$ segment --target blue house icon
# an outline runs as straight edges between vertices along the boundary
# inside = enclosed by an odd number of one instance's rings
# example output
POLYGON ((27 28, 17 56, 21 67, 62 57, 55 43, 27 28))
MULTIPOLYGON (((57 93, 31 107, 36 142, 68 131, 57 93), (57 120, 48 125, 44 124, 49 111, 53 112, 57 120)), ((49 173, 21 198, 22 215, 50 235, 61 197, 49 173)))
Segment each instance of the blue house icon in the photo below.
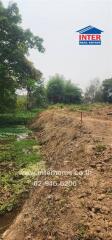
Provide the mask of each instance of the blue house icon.
POLYGON ((87 26, 86 28, 81 29, 76 32, 79 32, 81 34, 101 34, 103 31, 99 29, 98 29, 95 27, 91 26, 87 26))
POLYGON ((79 45, 101 45, 101 34, 103 31, 97 28, 90 25, 77 31, 78 33, 79 31, 79 45))

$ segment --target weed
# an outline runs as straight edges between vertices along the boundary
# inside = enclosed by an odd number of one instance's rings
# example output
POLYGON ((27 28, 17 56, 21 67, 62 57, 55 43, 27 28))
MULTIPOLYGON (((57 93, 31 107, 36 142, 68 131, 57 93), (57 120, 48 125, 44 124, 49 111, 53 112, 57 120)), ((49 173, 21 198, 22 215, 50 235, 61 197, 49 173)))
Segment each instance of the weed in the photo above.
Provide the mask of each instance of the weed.
POLYGON ((32 116, 35 116, 35 111, 32 115, 32 113, 17 113, 15 117, 13 114, 6 114, 0 115, 0 123, 2 123, 0 130, 0 184, 1 188, 0 195, 1 193, 0 204, 0 214, 4 214, 5 212, 10 211, 17 205, 20 197, 22 193, 24 193, 31 185, 32 180, 33 182, 34 176, 30 175, 26 176, 25 174, 21 174, 21 171, 23 168, 26 173, 29 168, 29 165, 32 172, 37 166, 37 164, 41 159, 37 140, 33 139, 31 130, 25 127, 24 123, 24 119, 26 123, 29 119, 32 119, 32 116), (23 138, 23 135, 25 135, 26 139, 23 138), (19 121, 19 125, 17 125, 18 123, 19 121))
POLYGON ((106 150, 106 146, 103 144, 97 144, 95 150, 100 153, 101 152, 105 151, 106 150))

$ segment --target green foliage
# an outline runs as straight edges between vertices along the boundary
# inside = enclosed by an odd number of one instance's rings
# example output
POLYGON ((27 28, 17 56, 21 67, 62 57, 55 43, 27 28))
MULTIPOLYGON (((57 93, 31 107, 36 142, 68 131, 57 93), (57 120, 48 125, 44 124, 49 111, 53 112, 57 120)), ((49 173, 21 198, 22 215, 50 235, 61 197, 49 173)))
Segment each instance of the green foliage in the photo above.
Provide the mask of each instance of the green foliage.
POLYGON ((101 143, 97 144, 95 150, 96 148, 96 151, 100 153, 101 152, 105 151, 106 150, 106 146, 103 144, 99 144, 101 143))
POLYGON ((86 111, 84 112, 89 112, 95 109, 99 109, 100 107, 100 109, 105 107, 106 106, 108 105, 104 103, 95 103, 87 104, 83 103, 81 104, 73 104, 69 106, 68 106, 71 111, 84 111, 82 112, 86 111))
POLYGON ((3 66, 3 64, 0 64, 0 112, 7 112, 14 111, 14 110, 16 106, 16 96, 15 89, 16 85, 15 82, 14 82, 12 77, 8 72, 6 68, 6 67, 3 66))
POLYGON ((94 110, 95 109, 99 109, 109 106, 109 104, 101 103, 84 104, 86 103, 79 104, 70 104, 58 103, 54 105, 52 104, 53 105, 49 105, 49 109, 56 109, 60 108, 62 109, 66 108, 65 109, 67 108, 71 111, 75 112, 76 111, 90 112, 94 110))
POLYGON ((22 193, 26 192, 31 185, 33 178, 33 176, 26 176, 25 174, 21 174, 23 168, 24 172, 24 173, 28 171, 30 167, 31 171, 32 174, 32 169, 37 169, 39 162, 41 158, 39 150, 39 146, 37 140, 33 139, 31 131, 24 126, 22 125, 23 126, 8 127, 4 127, 0 128, 0 184, 2 191, 2 195, 0 201, 0 214, 11 211, 17 204, 22 193), (25 134, 27 135, 26 139, 21 139, 21 137, 18 141, 18 136, 22 136, 25 134))
POLYGON ((25 95, 17 95, 17 99, 16 106, 17 111, 25 111, 27 108, 27 96, 25 95))
POLYGON ((5 126, 6 127, 7 125, 11 125, 9 126, 14 125, 12 126, 24 124, 25 125, 32 121, 32 117, 33 119, 36 115, 37 116, 38 113, 42 111, 42 109, 35 109, 31 111, 26 111, 20 112, 18 111, 14 113, 0 114, 0 124, 1 126, 5 126))
POLYGON ((57 73, 56 75, 50 78, 47 85, 47 96, 50 103, 59 103, 63 102, 64 98, 64 78, 63 76, 59 76, 57 73))
POLYGON ((94 105, 86 104, 77 104, 79 105, 74 104, 72 105, 68 108, 72 111, 87 111, 88 112, 92 110, 93 106, 94 105))
POLYGON ((81 223, 80 222, 77 226, 78 230, 78 233, 77 240, 83 240, 85 235, 87 231, 87 226, 81 223))
POLYGON ((32 132, 24 126, 20 125, 16 125, 14 126, 9 126, 11 127, 7 126, 8 127, 1 126, 0 131, 0 139, 12 138, 10 137, 12 136, 15 140, 15 137, 19 134, 23 134, 24 133, 29 134, 32 132))
POLYGON ((56 75, 50 78, 47 85, 47 96, 50 103, 55 103, 53 104, 60 103, 80 103, 82 99, 81 93, 82 94, 80 89, 72 83, 71 82, 70 80, 68 81, 64 79, 64 77, 57 74, 56 75))
POLYGON ((86 89, 84 99, 85 103, 91 103, 98 102, 102 102, 102 87, 100 83, 99 79, 94 79, 94 80, 90 82, 90 84, 86 89))
POLYGON ((35 86, 34 90, 32 91, 31 98, 31 102, 32 108, 46 107, 47 105, 47 100, 46 91, 44 86, 44 82, 42 78, 41 80, 38 81, 35 86))
POLYGON ((38 36, 34 36, 29 29, 25 30, 20 26, 21 20, 22 20, 16 3, 10 3, 6 9, 0 1, 0 112, 5 112, 10 110, 15 109, 16 103, 16 95, 15 93, 17 88, 23 88, 21 87, 27 88, 28 94, 34 86, 36 81, 38 81, 42 75, 41 72, 34 68, 33 64, 25 57, 29 54, 29 49, 36 48, 40 52, 44 52, 44 49, 42 45, 43 39, 39 38, 38 36))
POLYGON ((103 100, 106 102, 112 103, 112 78, 104 80, 102 85, 103 87, 103 100))
POLYGON ((96 79, 90 83, 89 87, 86 89, 84 101, 87 102, 91 103, 96 102, 112 103, 112 78, 108 78, 110 79, 105 79, 102 83, 101 85, 99 81, 99 80, 96 79))
POLYGON ((81 103, 82 98, 81 94, 82 96, 82 93, 80 89, 79 87, 78 89, 77 85, 76 87, 70 80, 65 82, 64 93, 64 102, 69 104, 70 103, 81 103))
POLYGON ((16 163, 20 164, 21 166, 25 166, 32 163, 37 163, 40 159, 40 155, 33 151, 33 145, 34 147, 37 143, 37 141, 33 139, 26 139, 24 140, 16 141, 13 145, 11 151, 11 160, 13 157, 13 159, 15 158, 16 159, 16 163))
MULTIPOLYGON (((12 129, 12 133, 10 128, 8 131, 8 128, 6 133, 6 127, 5 129, 1 128, 0 131, 2 130, 2 134, 0 134, 1 143, 0 158, 0 162, 7 161, 14 161, 17 163, 22 165, 37 162, 39 158, 39 156, 33 150, 33 146, 37 144, 37 141, 33 139, 26 139, 15 141, 16 139, 17 133, 16 135, 13 128, 12 129), (4 144, 6 144, 5 148, 4 149, 4 144), (10 130, 10 133, 9 131, 10 130)), ((15 132, 19 132, 18 134, 20 134, 20 132, 18 130, 15 132)), ((27 134, 25 136, 30 132, 26 131, 27 134)), ((23 134, 22 132, 21 135, 23 134)), ((24 130, 25 132, 25 129, 24 130)), ((24 138, 24 135, 23 136, 24 138)))

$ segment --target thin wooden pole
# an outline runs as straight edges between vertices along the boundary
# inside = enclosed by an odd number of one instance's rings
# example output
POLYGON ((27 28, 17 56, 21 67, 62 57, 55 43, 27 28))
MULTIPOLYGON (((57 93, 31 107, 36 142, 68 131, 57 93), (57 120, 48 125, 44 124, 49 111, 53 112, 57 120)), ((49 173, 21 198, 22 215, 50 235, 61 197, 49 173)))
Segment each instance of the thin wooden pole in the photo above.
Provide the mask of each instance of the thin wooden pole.
POLYGON ((82 121, 83 115, 81 111, 81 113, 81 124, 82 126, 82 121))

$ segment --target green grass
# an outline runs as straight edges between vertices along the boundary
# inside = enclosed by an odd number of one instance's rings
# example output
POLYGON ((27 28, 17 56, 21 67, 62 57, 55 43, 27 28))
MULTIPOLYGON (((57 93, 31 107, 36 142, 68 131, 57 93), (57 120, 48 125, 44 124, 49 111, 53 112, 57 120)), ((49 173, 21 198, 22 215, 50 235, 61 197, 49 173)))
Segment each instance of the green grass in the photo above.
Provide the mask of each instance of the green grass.
POLYGON ((39 153, 35 152, 35 149, 34 151, 33 146, 37 145, 37 141, 33 139, 26 139, 28 140, 17 141, 15 142, 13 147, 12 148, 12 154, 15 154, 16 160, 16 162, 22 166, 30 164, 37 163, 39 160, 40 162, 40 157, 39 153))
POLYGON ((9 134, 16 134, 14 135, 28 132, 29 134, 30 130, 28 128, 27 130, 25 126, 17 125, 19 126, 15 126, 11 127, 13 126, 9 127, 1 127, 0 130, 0 135, 6 135, 4 134, 9 135, 7 134, 11 135, 9 134))
POLYGON ((72 111, 88 111, 86 112, 92 111, 92 110, 101 108, 107 106, 107 104, 99 103, 94 103, 90 104, 80 104, 74 105, 76 104, 70 105, 67 107, 72 111))
MULTIPOLYGON (((22 134, 22 133, 26 131, 22 129, 20 127, 18 132, 18 128, 14 130, 13 128, 4 128, 4 138, 0 136, 0 185, 2 189, 2 195, 3 195, 0 199, 0 214, 2 214, 13 209, 18 202, 18 200, 21 194, 27 190, 33 179, 32 176, 27 176, 19 174, 22 169, 27 172, 27 169, 31 168, 31 166, 35 169, 40 161, 41 159, 37 140, 33 139, 33 138, 30 130, 30 134, 27 139, 25 139, 17 141, 15 132, 16 133, 22 134), (6 134, 10 133, 13 135, 8 135, 6 134)), ((3 135, 3 126, 0 130, 1 131, 3 135)), ((29 131, 27 128, 26 130, 27 134, 29 131)))
POLYGON ((16 204, 19 204, 20 197, 21 197, 23 193, 25 193, 28 189, 28 188, 31 183, 31 178, 25 177, 23 177, 19 176, 17 170, 13 171, 14 172, 4 174, 0 174, 0 183, 1 187, 7 195, 6 199, 4 196, 3 200, 1 197, 0 204, 0 215, 1 215, 12 210, 14 210, 12 209, 18 205, 16 204))
POLYGON ((33 135, 31 130, 26 127, 27 123, 32 120, 32 118, 36 116, 41 110, 30 112, 32 113, 26 112, 22 112, 14 114, 6 114, 0 115, 0 171, 0 187, 1 185, 0 192, 0 214, 3 214, 7 212, 12 210, 19 202, 22 194, 28 190, 34 178, 32 175, 26 176, 25 174, 21 174, 22 169, 27 172, 29 169, 36 169, 40 163, 41 158, 39 149, 39 145, 38 141, 34 139, 33 135), (26 135, 26 140, 19 137, 26 135))
MULTIPOLYGON (((35 163, 39 161, 40 159, 39 153, 38 155, 37 152, 34 151, 33 146, 37 145, 38 144, 36 140, 31 139, 16 141, 14 139, 9 137, 7 141, 9 141, 9 143, 4 141, 0 144, 1 149, 0 152, 0 162, 4 162, 2 161, 9 162, 13 162, 22 166, 27 165, 31 163, 35 163), (12 141, 14 140, 14 142, 12 141)), ((6 140, 5 138, 4 140, 6 140)))
POLYGON ((56 108, 54 109, 61 108, 59 109, 67 108, 71 111, 86 111, 88 112, 93 110, 94 109, 98 109, 109 105, 110 106, 109 104, 101 103, 83 104, 85 103, 81 104, 67 104, 59 103, 57 104, 49 105, 49 109, 51 109, 56 108))
POLYGON ((25 125, 32 121, 32 119, 38 115, 43 109, 35 109, 31 111, 26 111, 11 113, 0 114, 0 126, 6 126, 4 127, 11 125, 9 126, 13 125, 11 126, 20 125, 25 125))

